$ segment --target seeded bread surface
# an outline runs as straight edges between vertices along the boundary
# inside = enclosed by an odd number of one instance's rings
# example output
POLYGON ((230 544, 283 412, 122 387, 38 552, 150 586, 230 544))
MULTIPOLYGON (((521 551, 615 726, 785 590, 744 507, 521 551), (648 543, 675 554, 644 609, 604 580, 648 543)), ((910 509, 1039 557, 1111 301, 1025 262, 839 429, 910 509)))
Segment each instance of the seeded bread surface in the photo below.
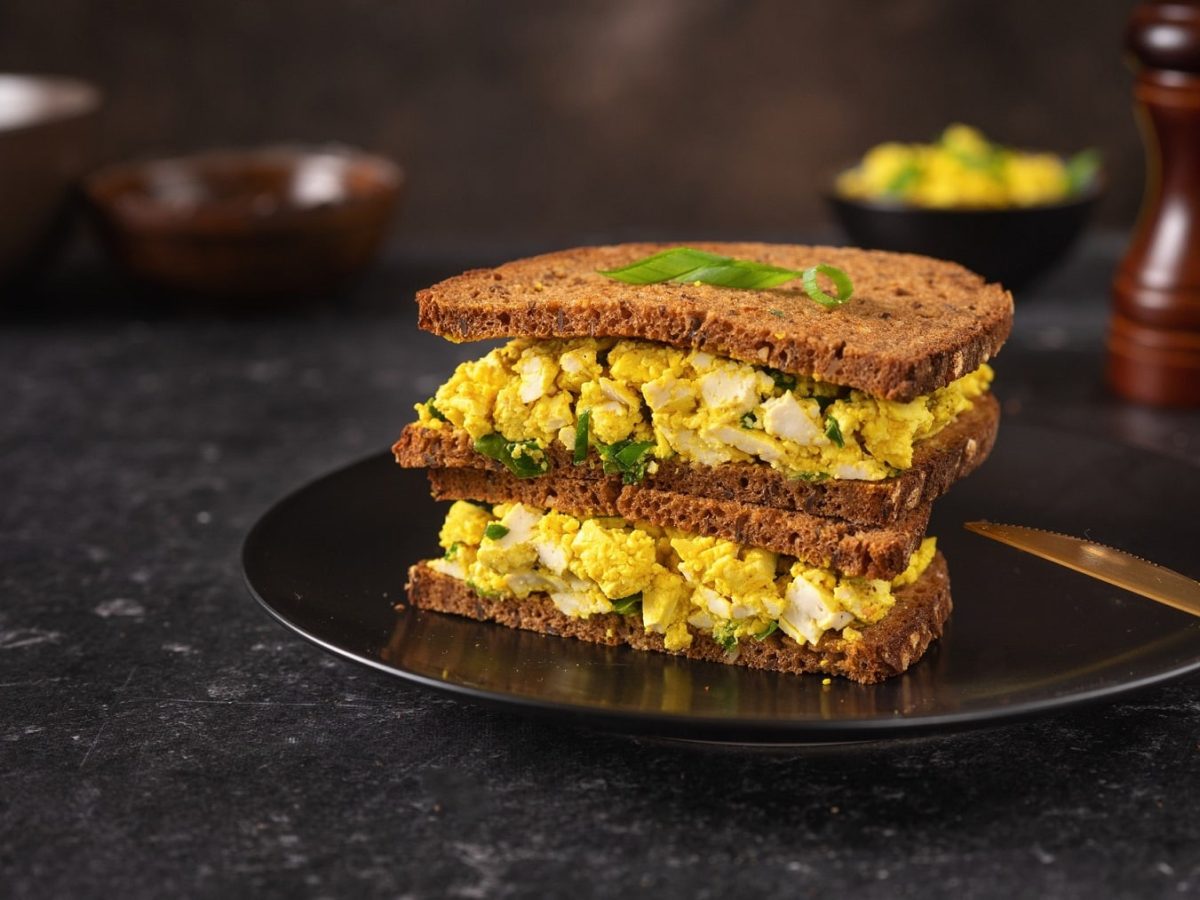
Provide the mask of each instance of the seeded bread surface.
POLYGON ((952 607, 948 569, 939 552, 918 581, 895 592, 896 604, 883 620, 861 630, 861 639, 852 642, 831 631, 823 635, 816 646, 800 645, 779 631, 762 641, 741 639, 736 657, 726 653, 709 635, 693 631, 693 645, 684 651, 666 651, 661 635, 645 632, 637 618, 614 614, 598 615, 583 619, 570 617, 560 612, 546 594, 532 594, 524 600, 482 597, 463 582, 418 564, 409 569, 408 598, 416 607, 532 631, 613 646, 627 645, 636 649, 673 653, 694 659, 797 674, 812 673, 844 676, 860 683, 875 683, 902 673, 918 660, 941 634, 952 607))
POLYGON ((840 520, 732 501, 711 499, 641 487, 552 473, 528 480, 480 469, 429 469, 428 474, 435 500, 480 500, 492 503, 516 501, 577 516, 616 516, 715 537, 798 557, 813 565, 828 567, 846 576, 890 579, 901 573, 922 540, 930 515, 930 505, 917 508, 889 526, 862 526, 840 520))
MULTIPOLYGON (((648 474, 640 486, 672 493, 770 507, 817 516, 837 518, 863 525, 888 525, 939 497, 957 480, 973 471, 985 460, 994 445, 999 423, 999 405, 991 394, 985 394, 941 432, 915 445, 913 466, 896 477, 879 481, 864 481, 829 479, 815 482, 793 479, 763 463, 728 463, 710 467, 677 459, 659 461, 657 473, 648 474)), ((506 475, 503 465, 476 452, 468 433, 447 427, 435 430, 409 424, 392 449, 398 464, 411 468, 477 468, 506 475)), ((611 483, 606 497, 621 491, 620 476, 605 476, 593 453, 584 465, 573 466, 570 452, 556 444, 546 450, 552 464, 551 473, 565 473, 611 483)))
POLYGON ((642 243, 572 249, 511 262, 495 268, 471 270, 418 292, 419 327, 454 341, 524 336, 542 338, 601 336, 637 338, 721 355, 856 388, 874 396, 905 401, 934 390, 971 371, 996 354, 1011 330, 1013 302, 1009 292, 954 263, 919 256, 848 248, 752 243, 703 243, 689 245, 698 249, 799 270, 822 262, 837 266, 851 277, 855 291, 851 301, 831 311, 813 302, 795 281, 773 290, 753 291, 692 284, 629 285, 600 275, 597 270, 617 268, 676 245, 642 243))

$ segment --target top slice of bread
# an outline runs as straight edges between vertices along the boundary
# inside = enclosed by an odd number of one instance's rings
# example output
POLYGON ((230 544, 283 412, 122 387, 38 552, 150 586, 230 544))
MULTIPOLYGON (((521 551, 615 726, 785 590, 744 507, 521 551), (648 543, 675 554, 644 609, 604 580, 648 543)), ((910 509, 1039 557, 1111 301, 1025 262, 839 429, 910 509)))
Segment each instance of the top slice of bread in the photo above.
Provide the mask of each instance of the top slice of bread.
POLYGON ((704 285, 672 283, 632 285, 606 278, 598 270, 617 268, 676 245, 640 243, 567 250, 462 273, 418 293, 419 326, 454 342, 521 336, 542 338, 591 336, 636 338, 708 352, 856 388, 877 397, 908 402, 970 372, 997 353, 1010 332, 1013 306, 1009 292, 954 263, 919 256, 849 248, 753 243, 697 243, 688 246, 718 254, 800 270, 824 262, 844 270, 855 285, 851 301, 829 310, 811 300, 796 281, 772 290, 740 290, 704 285))

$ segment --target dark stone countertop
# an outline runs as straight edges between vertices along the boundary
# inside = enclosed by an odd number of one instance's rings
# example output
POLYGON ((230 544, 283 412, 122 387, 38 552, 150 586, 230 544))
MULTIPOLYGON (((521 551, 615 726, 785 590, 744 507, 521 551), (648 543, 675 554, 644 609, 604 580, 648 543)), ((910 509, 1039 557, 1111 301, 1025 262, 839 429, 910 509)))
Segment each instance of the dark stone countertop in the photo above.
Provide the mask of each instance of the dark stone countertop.
MULTIPOLYGON (((983 732, 785 752, 708 748, 600 733, 460 702, 336 660, 279 628, 246 595, 238 567, 239 542, 258 514, 282 493, 333 467, 382 448, 455 361, 477 353, 415 332, 412 289, 484 258, 393 255, 349 301, 288 318, 229 321, 136 303, 104 276, 84 267, 0 312, 0 380, 7 396, 0 443, 0 894, 18 897, 206 895, 480 897, 641 894, 710 897, 791 893, 837 897, 1175 896, 1200 893, 1200 679, 1149 689, 1134 700, 983 732)), ((1094 237, 1059 275, 1020 298, 1016 335, 997 365, 1007 415, 1108 435, 1200 464, 1200 413, 1136 410, 1107 398, 1098 382, 1108 276, 1121 238, 1094 237)))

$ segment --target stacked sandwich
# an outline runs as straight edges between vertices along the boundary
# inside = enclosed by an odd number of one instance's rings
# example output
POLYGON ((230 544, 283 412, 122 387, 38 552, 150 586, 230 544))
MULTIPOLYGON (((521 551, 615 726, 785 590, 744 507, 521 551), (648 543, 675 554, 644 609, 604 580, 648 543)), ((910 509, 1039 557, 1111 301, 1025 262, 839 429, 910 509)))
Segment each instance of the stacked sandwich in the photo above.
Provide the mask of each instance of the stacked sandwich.
POLYGON ((871 683, 905 671, 941 633, 951 605, 947 565, 926 531, 932 501, 986 459, 996 435, 999 413, 987 364, 1009 334, 1011 295, 955 264, 914 256, 835 248, 756 244, 706 244, 684 249, 642 244, 570 250, 465 273, 418 293, 420 327, 453 341, 507 338, 510 342, 459 368, 418 411, 392 450, 401 466, 427 468, 435 498, 453 501, 439 535, 444 557, 418 563, 409 571, 409 599, 415 606, 552 634, 781 671, 833 674, 871 683))

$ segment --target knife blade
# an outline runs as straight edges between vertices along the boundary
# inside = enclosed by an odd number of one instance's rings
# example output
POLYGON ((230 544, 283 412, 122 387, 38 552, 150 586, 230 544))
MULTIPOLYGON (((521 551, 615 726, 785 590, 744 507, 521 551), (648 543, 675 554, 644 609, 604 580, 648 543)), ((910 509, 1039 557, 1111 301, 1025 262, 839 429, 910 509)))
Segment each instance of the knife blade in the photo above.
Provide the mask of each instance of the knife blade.
POLYGON ((1196 616, 1200 616, 1200 582, 1121 550, 1091 541, 1059 533, 1024 526, 975 521, 963 524, 967 530, 1019 549, 1089 576, 1196 616))

